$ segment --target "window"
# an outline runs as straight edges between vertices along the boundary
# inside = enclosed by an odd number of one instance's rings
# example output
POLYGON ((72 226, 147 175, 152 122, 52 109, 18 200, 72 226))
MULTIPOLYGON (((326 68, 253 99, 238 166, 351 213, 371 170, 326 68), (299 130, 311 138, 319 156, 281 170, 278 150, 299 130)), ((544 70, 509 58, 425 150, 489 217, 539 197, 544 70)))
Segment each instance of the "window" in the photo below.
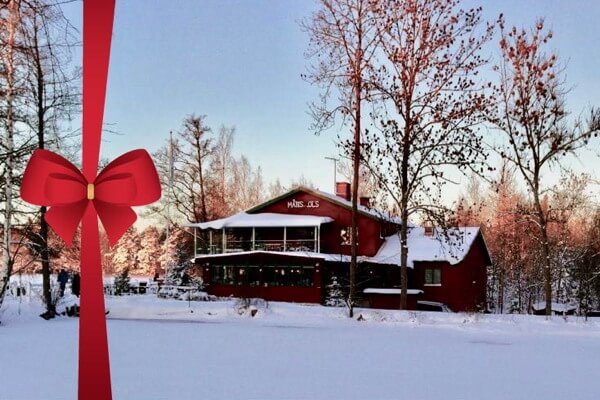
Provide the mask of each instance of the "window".
POLYGON ((241 285, 245 284, 246 278, 244 277, 248 274, 248 269, 244 266, 239 266, 212 266, 212 282, 214 283, 228 285, 241 285))
POLYGON ((265 286, 287 286, 308 287, 312 287, 313 283, 313 267, 291 266, 268 266, 263 268, 263 279, 265 286))
MULTIPOLYGON (((353 227, 349 226, 340 230, 340 234, 341 244, 344 245, 351 245, 352 243, 352 238, 351 231, 352 233, 352 228, 353 227)), ((357 240, 357 245, 358 243, 358 226, 357 228, 356 234, 357 240)))
POLYGON ((426 285, 430 285, 441 286, 441 269, 439 268, 426 268, 425 271, 425 275, 424 284, 426 285))

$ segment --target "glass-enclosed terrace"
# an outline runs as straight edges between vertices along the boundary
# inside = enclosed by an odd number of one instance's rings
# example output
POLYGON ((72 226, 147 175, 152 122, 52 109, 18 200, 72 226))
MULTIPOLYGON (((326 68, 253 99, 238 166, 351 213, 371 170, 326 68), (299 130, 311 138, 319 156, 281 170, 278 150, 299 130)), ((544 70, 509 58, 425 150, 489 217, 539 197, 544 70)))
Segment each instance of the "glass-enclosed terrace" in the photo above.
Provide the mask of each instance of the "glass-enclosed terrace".
POLYGON ((196 255, 209 254, 220 254, 262 250, 263 251, 288 252, 320 252, 320 225, 334 221, 329 217, 268 213, 254 214, 240 213, 230 217, 205 223, 192 224, 187 226, 194 228, 195 246, 196 255))

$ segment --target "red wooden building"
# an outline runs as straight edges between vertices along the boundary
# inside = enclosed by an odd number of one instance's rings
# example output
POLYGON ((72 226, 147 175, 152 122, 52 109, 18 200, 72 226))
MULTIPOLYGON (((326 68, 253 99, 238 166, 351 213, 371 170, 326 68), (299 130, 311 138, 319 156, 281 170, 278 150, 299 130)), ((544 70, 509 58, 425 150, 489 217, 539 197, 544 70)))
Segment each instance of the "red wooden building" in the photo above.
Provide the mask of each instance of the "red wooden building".
MULTIPOLYGON (((335 276, 338 282, 347 282, 349 273, 351 210, 349 183, 338 183, 336 195, 303 187, 298 188, 246 211, 224 219, 189 225, 195 232, 195 265, 203 277, 208 293, 219 296, 254 297, 277 301, 323 303, 327 294, 327 287, 335 276)), ((486 306, 486 269, 491 262, 484 240, 478 228, 457 228, 444 235, 412 225, 409 229, 409 308, 416 308, 418 302, 437 302, 445 304, 455 311, 472 310, 486 306)), ((401 222, 396 218, 370 208, 367 199, 361 197, 358 219, 358 281, 363 305, 378 308, 399 308, 400 262, 398 231, 401 222)))

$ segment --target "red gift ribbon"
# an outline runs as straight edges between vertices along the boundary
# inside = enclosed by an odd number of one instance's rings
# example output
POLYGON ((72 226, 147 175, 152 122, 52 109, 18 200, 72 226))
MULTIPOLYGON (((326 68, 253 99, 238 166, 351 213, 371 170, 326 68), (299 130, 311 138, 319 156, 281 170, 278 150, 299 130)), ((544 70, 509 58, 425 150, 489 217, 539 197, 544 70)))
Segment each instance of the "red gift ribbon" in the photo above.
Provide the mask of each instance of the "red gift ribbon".
POLYGON ((161 194, 160 182, 152 160, 145 150, 134 150, 119 157, 109 164, 101 173, 97 173, 114 12, 115 0, 83 0, 83 144, 82 148, 83 172, 61 156, 46 150, 36 150, 32 156, 23 175, 20 197, 31 204, 51 206, 45 216, 47 222, 63 240, 70 244, 80 221, 82 222, 81 239, 81 292, 80 311, 78 396, 80 400, 111 399, 111 386, 98 225, 99 217, 107 233, 112 246, 135 221, 137 217, 131 206, 145 205, 158 200, 161 194))

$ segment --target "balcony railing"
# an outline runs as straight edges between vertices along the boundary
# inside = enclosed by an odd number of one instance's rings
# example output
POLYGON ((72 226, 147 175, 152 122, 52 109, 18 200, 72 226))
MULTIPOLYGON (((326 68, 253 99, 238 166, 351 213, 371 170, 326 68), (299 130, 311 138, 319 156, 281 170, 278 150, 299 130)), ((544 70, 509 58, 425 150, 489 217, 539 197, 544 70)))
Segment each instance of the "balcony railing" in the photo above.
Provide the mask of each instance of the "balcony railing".
MULTIPOLYGON (((197 255, 216 254, 225 254, 260 250, 264 251, 285 252, 320 252, 320 229, 317 227, 310 227, 310 234, 299 238, 298 229, 294 228, 296 230, 281 227, 281 236, 277 235, 273 230, 260 230, 257 228, 245 228, 245 230, 221 230, 205 232, 200 236, 195 231, 195 247, 197 255)), ((306 227, 303 233, 307 233, 306 227)))

